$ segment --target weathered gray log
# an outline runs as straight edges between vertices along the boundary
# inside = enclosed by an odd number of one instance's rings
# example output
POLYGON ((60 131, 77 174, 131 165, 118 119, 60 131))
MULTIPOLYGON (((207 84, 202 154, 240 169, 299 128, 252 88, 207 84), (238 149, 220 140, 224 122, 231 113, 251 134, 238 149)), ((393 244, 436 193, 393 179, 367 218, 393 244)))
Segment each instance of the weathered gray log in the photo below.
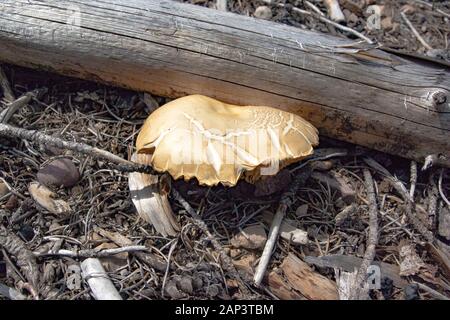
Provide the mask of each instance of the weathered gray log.
POLYGON ((175 97, 196 93, 208 95, 230 103, 241 104, 268 105, 300 114, 318 127, 322 134, 375 149, 421 161, 429 154, 440 154, 440 164, 450 167, 450 71, 447 67, 385 52, 363 44, 270 22, 171 1, 153 0, 97 0, 1 0, 0 5, 0 60, 17 65, 44 69, 68 75, 112 84, 164 96, 175 97))

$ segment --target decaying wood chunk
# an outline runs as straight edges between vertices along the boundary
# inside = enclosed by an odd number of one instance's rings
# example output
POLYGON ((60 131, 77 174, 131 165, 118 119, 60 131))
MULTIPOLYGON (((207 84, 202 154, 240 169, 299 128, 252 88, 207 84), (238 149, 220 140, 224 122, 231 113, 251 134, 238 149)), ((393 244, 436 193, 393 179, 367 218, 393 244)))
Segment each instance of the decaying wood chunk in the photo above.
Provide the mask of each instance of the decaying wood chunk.
MULTIPOLYGON (((360 267, 363 259, 358 257, 347 255, 326 255, 328 256, 317 257, 309 256, 305 257, 305 261, 309 264, 313 264, 320 267, 327 267, 331 268, 340 269, 347 272, 352 272, 360 267)), ((372 264, 380 267, 381 277, 382 278, 386 277, 393 280, 394 285, 399 288, 403 288, 408 284, 406 280, 402 279, 399 274, 400 270, 398 266, 390 264, 384 262, 380 262, 374 261, 372 264)))
POLYGON ((338 300, 339 297, 336 283, 314 271, 304 262, 293 254, 290 252, 284 260, 280 267, 289 284, 308 299, 315 300, 338 300))
POLYGON ((271 292, 277 297, 282 300, 306 300, 306 298, 300 294, 298 290, 296 290, 290 286, 287 282, 281 275, 274 271, 269 273, 267 278, 267 282, 271 292))

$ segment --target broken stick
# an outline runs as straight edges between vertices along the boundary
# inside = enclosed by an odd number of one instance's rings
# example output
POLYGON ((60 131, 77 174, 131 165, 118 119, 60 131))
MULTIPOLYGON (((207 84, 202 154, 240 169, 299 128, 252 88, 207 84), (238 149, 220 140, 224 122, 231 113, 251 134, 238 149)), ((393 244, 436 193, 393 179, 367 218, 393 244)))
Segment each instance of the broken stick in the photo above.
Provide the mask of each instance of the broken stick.
POLYGON ((367 292, 363 292, 367 286, 363 285, 367 278, 367 271, 375 256, 375 249, 378 242, 378 211, 376 195, 374 188, 374 183, 371 175, 369 169, 364 169, 365 184, 367 191, 367 195, 369 203, 369 236, 367 242, 367 246, 362 263, 356 275, 354 286, 350 293, 350 300, 359 300, 360 297, 367 296, 367 292))
POLYGON ((84 279, 88 284, 92 291, 93 296, 97 300, 122 300, 122 298, 110 279, 107 275, 99 260, 95 258, 88 258, 81 263, 82 274, 84 279))
POLYGON ((278 238, 280 232, 280 228, 286 212, 292 203, 292 198, 295 194, 300 186, 310 177, 311 173, 311 167, 312 166, 308 165, 303 168, 303 171, 299 172, 295 178, 290 188, 282 195, 279 206, 276 213, 271 226, 269 233, 268 239, 266 243, 261 257, 254 276, 254 282, 256 286, 260 286, 271 257, 273 249, 278 238))
POLYGON ((0 123, 0 135, 7 136, 13 138, 18 138, 42 144, 56 147, 60 149, 68 149, 94 158, 107 160, 118 165, 117 170, 124 172, 140 172, 154 174, 154 170, 148 165, 142 165, 124 159, 107 151, 81 143, 66 141, 62 139, 44 134, 36 130, 28 130, 5 124, 0 123))

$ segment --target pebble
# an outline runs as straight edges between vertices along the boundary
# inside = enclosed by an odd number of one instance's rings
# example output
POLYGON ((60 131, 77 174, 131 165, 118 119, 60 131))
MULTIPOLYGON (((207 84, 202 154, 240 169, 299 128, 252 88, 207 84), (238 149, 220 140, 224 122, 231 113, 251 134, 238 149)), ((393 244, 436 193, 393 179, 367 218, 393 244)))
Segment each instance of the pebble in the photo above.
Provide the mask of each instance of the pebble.
POLYGON ((418 300, 420 299, 419 292, 419 288, 417 284, 410 284, 404 288, 405 300, 418 300))
POLYGON ((268 6, 260 6, 258 7, 257 7, 254 13, 254 17, 259 18, 259 19, 270 20, 272 17, 273 16, 272 11, 268 6))
POLYGON ((35 234, 34 229, 29 225, 25 224, 20 228, 19 233, 27 242, 32 240, 34 238, 35 234))
POLYGON ((66 158, 60 158, 50 162, 38 171, 37 176, 38 181, 42 184, 48 187, 71 187, 75 185, 80 179, 80 175, 79 171, 75 165, 70 159, 66 158))
POLYGON ((265 230, 262 225, 256 225, 250 226, 245 228, 231 239, 231 243, 234 247, 239 248, 243 248, 252 250, 257 249, 263 248, 267 239, 267 235, 265 230))
POLYGON ((0 182, 0 198, 4 196, 9 193, 9 190, 6 185, 2 182, 0 182))
POLYGON ((178 288, 189 295, 193 293, 193 285, 192 278, 187 276, 183 276, 185 277, 181 277, 177 282, 178 288))

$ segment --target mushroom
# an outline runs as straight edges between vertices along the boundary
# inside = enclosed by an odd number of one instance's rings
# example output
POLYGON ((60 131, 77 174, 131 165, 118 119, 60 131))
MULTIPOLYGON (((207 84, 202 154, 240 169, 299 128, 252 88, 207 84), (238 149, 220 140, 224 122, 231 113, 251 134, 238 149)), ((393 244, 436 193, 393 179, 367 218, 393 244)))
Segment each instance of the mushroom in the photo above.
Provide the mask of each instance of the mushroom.
MULTIPOLYGON (((196 178, 201 185, 213 186, 220 183, 226 186, 234 186, 242 176, 249 182, 254 182, 266 175, 273 175, 286 166, 312 154, 314 146, 318 145, 318 132, 316 128, 297 115, 274 108, 261 106, 248 106, 242 107, 228 104, 200 95, 191 95, 173 101, 155 110, 144 123, 136 142, 137 151, 130 160, 143 164, 151 165, 156 172, 168 172, 174 179, 183 178, 187 180, 196 178)), ((129 185, 133 202, 140 216, 146 221, 152 224, 158 232, 164 236, 175 236, 180 228, 168 201, 169 180, 162 176, 139 173, 130 173, 129 178, 129 185)))
POLYGON ((136 145, 138 154, 150 154, 149 163, 157 172, 168 172, 174 179, 183 178, 187 180, 196 178, 200 185, 214 186, 220 183, 226 186, 234 186, 241 177, 250 182, 254 182, 263 176, 275 174, 285 166, 311 155, 314 147, 318 144, 318 130, 300 116, 274 108, 263 106, 238 106, 224 103, 205 96, 191 95, 170 102, 153 112, 145 122, 137 138, 136 145))

